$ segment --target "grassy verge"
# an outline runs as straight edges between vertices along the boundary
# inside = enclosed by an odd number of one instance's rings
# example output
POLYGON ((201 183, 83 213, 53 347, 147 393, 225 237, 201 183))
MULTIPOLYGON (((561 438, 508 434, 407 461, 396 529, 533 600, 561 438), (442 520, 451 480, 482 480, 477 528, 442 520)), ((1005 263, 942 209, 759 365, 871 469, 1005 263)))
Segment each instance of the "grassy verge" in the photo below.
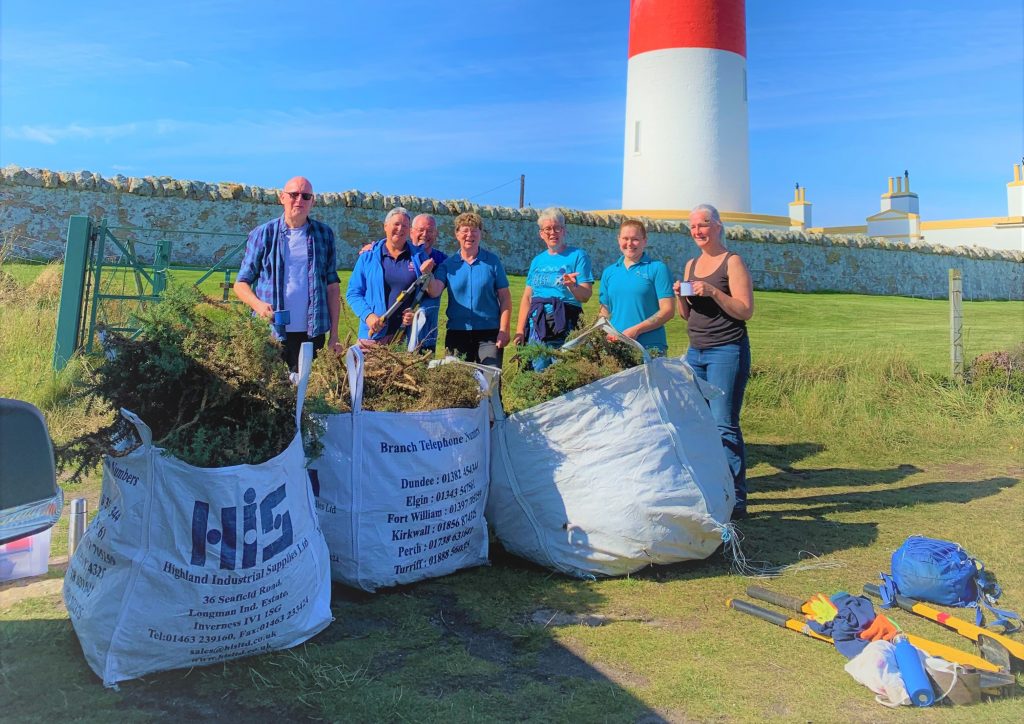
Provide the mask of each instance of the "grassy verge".
MULTIPOLYGON (((899 352, 923 372, 949 374, 949 307, 947 301, 832 293, 808 294, 755 291, 755 316, 749 327, 755 359, 797 359, 827 364, 828 360, 854 353, 899 352)), ((984 352, 1008 348, 1024 340, 1024 302, 993 301, 979 302, 964 302, 964 333, 965 353, 968 360, 984 352)), ((676 316, 667 326, 670 355, 682 354, 687 348, 685 322, 676 316)), ((204 281, 202 288, 210 297, 222 298, 221 278, 214 276, 204 281)), ((355 338, 358 322, 343 304, 342 337, 347 331, 355 338)), ((525 283, 525 277, 511 276, 510 287, 515 311, 525 283)), ((586 319, 595 320, 599 308, 597 284, 593 297, 585 306, 586 319)), ((181 281, 194 281, 202 275, 201 270, 178 270, 171 273, 181 281)), ((20 268, 14 265, 16 277, 26 282, 39 267, 20 268)), ((340 274, 343 294, 350 274, 343 270, 340 274)), ((109 281, 113 287, 129 286, 128 279, 109 281)))
MULTIPOLYGON (((156 674, 107 692, 86 666, 57 591, 60 569, 22 591, 14 584, 0 586, 0 699, 5 722, 75 717, 100 721, 197 718, 314 719, 356 721, 653 720, 941 721, 952 715, 947 709, 885 711, 841 669, 845 660, 828 646, 725 609, 724 602, 754 581, 733 575, 721 553, 705 561, 652 568, 628 578, 590 582, 568 580, 498 553, 492 566, 370 596, 337 586, 333 590, 334 623, 308 644, 292 650, 201 669, 156 674)), ((1023 400, 999 389, 976 390, 944 378, 946 332, 943 302, 855 296, 757 293, 758 314, 751 326, 756 363, 744 410, 754 518, 740 524, 746 556, 782 565, 815 559, 831 565, 788 573, 769 585, 793 595, 856 589, 888 568, 888 557, 908 534, 917 533, 958 540, 999 575, 1007 606, 1020 610, 1024 599, 1020 515, 1024 509, 1023 400)), ((30 400, 43 407, 55 438, 62 439, 89 422, 90 415, 65 395, 82 368, 56 375, 51 372, 54 302, 25 294, 0 303, 0 394, 30 400)), ((1024 340, 1024 303, 966 303, 969 356, 1024 340)), ((958 721, 1017 721, 1019 702, 1003 700, 955 712, 958 721)), ((932 623, 898 611, 892 616, 914 633, 967 649, 970 644, 932 623)), ((99 481, 94 478, 66 494, 90 497, 94 511, 99 481)), ((681 320, 668 328, 674 354, 685 346, 681 320)), ((54 530, 54 555, 64 551, 66 528, 54 530)), ((17 276, 28 290, 37 272, 17 276)), ((522 278, 514 278, 513 296, 522 289, 522 278)))

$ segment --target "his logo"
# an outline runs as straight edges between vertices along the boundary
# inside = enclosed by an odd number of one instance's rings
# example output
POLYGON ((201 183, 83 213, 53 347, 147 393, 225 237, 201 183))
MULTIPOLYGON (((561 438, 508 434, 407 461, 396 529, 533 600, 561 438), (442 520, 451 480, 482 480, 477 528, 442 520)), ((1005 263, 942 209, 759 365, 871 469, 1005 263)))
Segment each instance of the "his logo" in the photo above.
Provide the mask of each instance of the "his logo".
MULTIPOLYGON (((284 484, 270 493, 257 505, 255 490, 251 488, 247 489, 243 496, 245 504, 242 511, 242 558, 240 568, 247 569, 256 566, 260 538, 276 530, 282 531, 278 538, 263 546, 262 561, 266 562, 289 547, 294 540, 289 510, 275 515, 274 509, 283 504, 287 495, 284 484), (257 528, 257 508, 259 508, 259 532, 257 528)), ((238 536, 237 531, 238 523, 237 506, 224 507, 220 512, 220 529, 209 526, 210 505, 207 501, 195 500, 192 519, 192 547, 191 564, 197 566, 205 565, 207 554, 207 544, 219 547, 220 569, 235 570, 237 561, 238 536)))

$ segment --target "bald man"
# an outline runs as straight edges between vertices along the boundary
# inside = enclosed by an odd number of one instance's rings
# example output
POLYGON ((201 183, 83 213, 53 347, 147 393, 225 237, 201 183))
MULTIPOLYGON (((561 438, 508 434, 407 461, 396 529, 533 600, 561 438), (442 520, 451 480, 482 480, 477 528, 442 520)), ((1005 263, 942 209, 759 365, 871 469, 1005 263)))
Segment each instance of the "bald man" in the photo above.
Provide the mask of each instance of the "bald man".
MULTIPOLYGON (((438 234, 436 219, 430 214, 423 213, 413 218, 410 235, 412 244, 420 248, 423 254, 434 261, 435 267, 439 266, 448 256, 434 247, 438 234)), ((423 298, 421 306, 426 316, 426 325, 420 343, 420 349, 434 353, 437 339, 440 299, 427 296, 423 298)))
POLYGON ((252 308, 254 314, 268 321, 274 338, 282 342, 282 355, 291 372, 297 372, 299 350, 303 342, 312 341, 315 352, 323 347, 326 339, 328 348, 338 354, 342 351, 338 336, 340 308, 340 281, 337 273, 334 234, 328 225, 308 218, 315 201, 312 184, 305 177, 295 177, 288 181, 278 196, 283 208, 283 215, 255 228, 248 236, 245 254, 233 288, 238 298, 252 308))

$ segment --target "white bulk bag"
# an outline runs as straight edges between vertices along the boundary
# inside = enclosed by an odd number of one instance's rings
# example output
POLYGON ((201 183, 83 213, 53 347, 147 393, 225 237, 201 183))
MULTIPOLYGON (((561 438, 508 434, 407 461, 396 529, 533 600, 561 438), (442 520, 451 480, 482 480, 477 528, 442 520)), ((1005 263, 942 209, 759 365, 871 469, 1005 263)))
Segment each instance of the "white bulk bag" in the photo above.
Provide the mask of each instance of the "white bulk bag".
MULTIPOLYGON (((352 412, 324 416, 323 453, 309 466, 317 508, 330 553, 332 579, 367 590, 446 575, 455 571, 488 562, 488 535, 484 516, 487 494, 489 455, 489 406, 486 397, 477 408, 395 413, 362 410, 364 354, 356 345, 347 350, 352 412)), ((490 386, 485 376, 478 372, 477 379, 486 392, 490 386)))
MULTIPOLYGON (((644 363, 507 417, 496 394, 492 396, 495 418, 492 436, 491 486, 486 517, 503 546, 510 552, 556 570, 578 577, 625 575, 647 565, 706 558, 723 542, 734 501, 733 483, 720 438, 704 394, 719 392, 699 379, 682 358, 652 358, 639 344, 644 363)), ((632 342, 601 321, 587 333, 615 334, 625 342, 632 342)))
MULTIPOLYGON (((262 464, 200 469, 165 454, 153 445, 150 428, 132 412, 121 413, 135 425, 143 445, 126 456, 105 458, 100 506, 70 562, 65 579, 64 600, 88 664, 107 686, 154 672, 213 663, 294 646, 316 634, 331 622, 328 552, 318 522, 306 472, 300 431, 282 453, 262 464)), ((303 345, 296 417, 299 423, 313 346, 303 345)))

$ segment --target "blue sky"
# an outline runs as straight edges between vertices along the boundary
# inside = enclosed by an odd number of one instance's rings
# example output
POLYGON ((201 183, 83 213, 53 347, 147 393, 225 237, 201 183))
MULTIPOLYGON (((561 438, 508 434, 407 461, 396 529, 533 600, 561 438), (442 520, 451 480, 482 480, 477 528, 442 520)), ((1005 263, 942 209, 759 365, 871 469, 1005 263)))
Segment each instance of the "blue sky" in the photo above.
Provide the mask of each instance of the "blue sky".
MULTIPOLYGON (((0 163, 64 170, 86 169, 108 175, 149 175, 278 186, 296 172, 309 176, 318 191, 360 190, 516 205, 519 173, 527 174, 527 204, 611 209, 620 206, 628 17, 627 0, 455 0, 366 2, 183 0, 166 3, 5 0, 0 5, 0 163)), ((1024 152, 1024 2, 1014 0, 968 3, 957 0, 837 3, 808 0, 747 0, 747 24, 752 198, 754 212, 784 215, 796 181, 807 187, 816 225, 857 224, 876 211, 888 177, 909 168, 925 220, 1006 215, 1006 183, 1024 152)))

